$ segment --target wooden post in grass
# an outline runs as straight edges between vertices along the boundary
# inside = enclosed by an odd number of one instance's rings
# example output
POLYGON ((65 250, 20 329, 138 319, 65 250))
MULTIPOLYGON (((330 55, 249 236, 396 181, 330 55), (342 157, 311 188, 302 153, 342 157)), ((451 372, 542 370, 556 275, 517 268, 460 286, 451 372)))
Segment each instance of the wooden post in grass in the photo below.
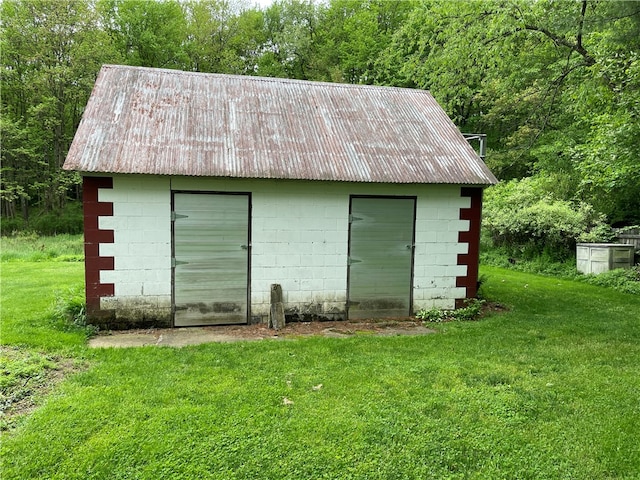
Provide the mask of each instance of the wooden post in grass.
POLYGON ((269 328, 274 328, 275 330, 279 330, 285 326, 285 321, 282 288, 280 284, 271 284, 271 302, 269 320, 269 328))

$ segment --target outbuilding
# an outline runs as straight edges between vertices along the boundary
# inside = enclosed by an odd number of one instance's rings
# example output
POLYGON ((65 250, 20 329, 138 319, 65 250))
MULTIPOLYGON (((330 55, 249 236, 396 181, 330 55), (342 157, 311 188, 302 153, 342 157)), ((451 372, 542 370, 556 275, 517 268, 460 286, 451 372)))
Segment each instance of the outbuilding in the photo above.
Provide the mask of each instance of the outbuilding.
POLYGON ((408 316, 423 308, 452 308, 476 294, 482 190, 497 181, 429 92, 420 90, 201 73, 124 66, 104 65, 100 72, 63 168, 83 175, 86 288, 87 312, 92 322, 106 328, 207 325, 264 322, 270 313, 272 285, 281 285, 285 315, 302 319, 347 319, 408 316))

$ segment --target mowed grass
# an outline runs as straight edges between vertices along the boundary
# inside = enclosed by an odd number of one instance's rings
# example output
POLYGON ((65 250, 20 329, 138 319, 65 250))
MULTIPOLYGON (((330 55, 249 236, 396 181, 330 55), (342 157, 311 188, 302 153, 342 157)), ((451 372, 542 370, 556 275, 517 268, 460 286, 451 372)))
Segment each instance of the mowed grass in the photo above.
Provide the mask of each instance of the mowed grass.
MULTIPOLYGON (((475 322, 437 325, 438 334, 418 337, 355 336, 348 339, 312 338, 185 347, 88 350, 76 345, 84 338, 78 333, 62 333, 45 321, 46 301, 32 307, 16 293, 23 307, 11 307, 16 316, 3 332, 30 348, 71 349, 89 360, 90 368, 65 380, 20 427, 6 434, 1 446, 2 478, 89 479, 93 478, 262 479, 550 478, 629 479, 640 477, 640 297, 603 288, 486 267, 485 295, 510 309, 475 322)), ((77 273, 64 273, 65 263, 46 266, 62 272, 34 285, 43 265, 23 264, 23 269, 3 270, 3 298, 5 283, 39 290, 46 297, 63 283, 77 281, 77 273)))
POLYGON ((82 262, 26 261, 11 261, 0 264, 1 284, 0 313, 1 313, 0 345, 21 345, 48 350, 52 349, 71 348, 85 345, 86 336, 78 332, 61 330, 51 314, 51 307, 57 295, 63 296, 72 289, 78 289, 84 285, 84 266, 82 262))

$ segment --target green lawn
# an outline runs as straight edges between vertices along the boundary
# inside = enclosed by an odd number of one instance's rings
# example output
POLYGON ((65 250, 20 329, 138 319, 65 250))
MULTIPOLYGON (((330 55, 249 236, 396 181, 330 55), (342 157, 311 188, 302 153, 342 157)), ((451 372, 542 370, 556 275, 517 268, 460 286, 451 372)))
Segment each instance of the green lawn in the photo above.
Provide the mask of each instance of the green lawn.
POLYGON ((0 332, 0 343, 4 345, 24 345, 48 350, 84 346, 86 337, 77 333, 60 331, 50 316, 51 307, 57 295, 65 295, 70 289, 82 287, 84 283, 84 264, 80 262, 66 262, 44 261, 33 262, 23 261, 13 261, 0 264, 2 279, 0 305, 2 322, 0 332))
POLYGON ((3 434, 1 478, 83 479, 98 478, 270 479, 543 478, 615 479, 640 477, 640 297, 598 287, 493 268, 482 269, 489 278, 483 287, 485 295, 511 309, 476 322, 437 325, 438 334, 419 337, 375 337, 367 334, 346 339, 321 338, 205 345, 177 349, 152 347, 90 351, 84 347, 82 331, 61 332, 45 317, 53 290, 81 281, 81 268, 77 264, 12 262, 3 265, 3 343, 21 343, 30 351, 56 351, 87 360, 91 367, 66 379, 20 426, 3 434))

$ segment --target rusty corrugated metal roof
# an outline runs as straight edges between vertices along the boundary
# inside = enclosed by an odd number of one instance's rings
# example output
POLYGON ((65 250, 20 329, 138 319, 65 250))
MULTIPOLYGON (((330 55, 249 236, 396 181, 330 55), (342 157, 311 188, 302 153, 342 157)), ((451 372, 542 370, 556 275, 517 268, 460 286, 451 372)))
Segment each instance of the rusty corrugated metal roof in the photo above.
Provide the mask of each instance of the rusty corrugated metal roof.
POLYGON ((430 94, 426 91, 384 87, 325 83, 273 78, 198 73, 136 67, 105 65, 100 72, 64 165, 65 169, 86 172, 316 180, 387 183, 443 183, 488 185, 497 181, 430 94))

